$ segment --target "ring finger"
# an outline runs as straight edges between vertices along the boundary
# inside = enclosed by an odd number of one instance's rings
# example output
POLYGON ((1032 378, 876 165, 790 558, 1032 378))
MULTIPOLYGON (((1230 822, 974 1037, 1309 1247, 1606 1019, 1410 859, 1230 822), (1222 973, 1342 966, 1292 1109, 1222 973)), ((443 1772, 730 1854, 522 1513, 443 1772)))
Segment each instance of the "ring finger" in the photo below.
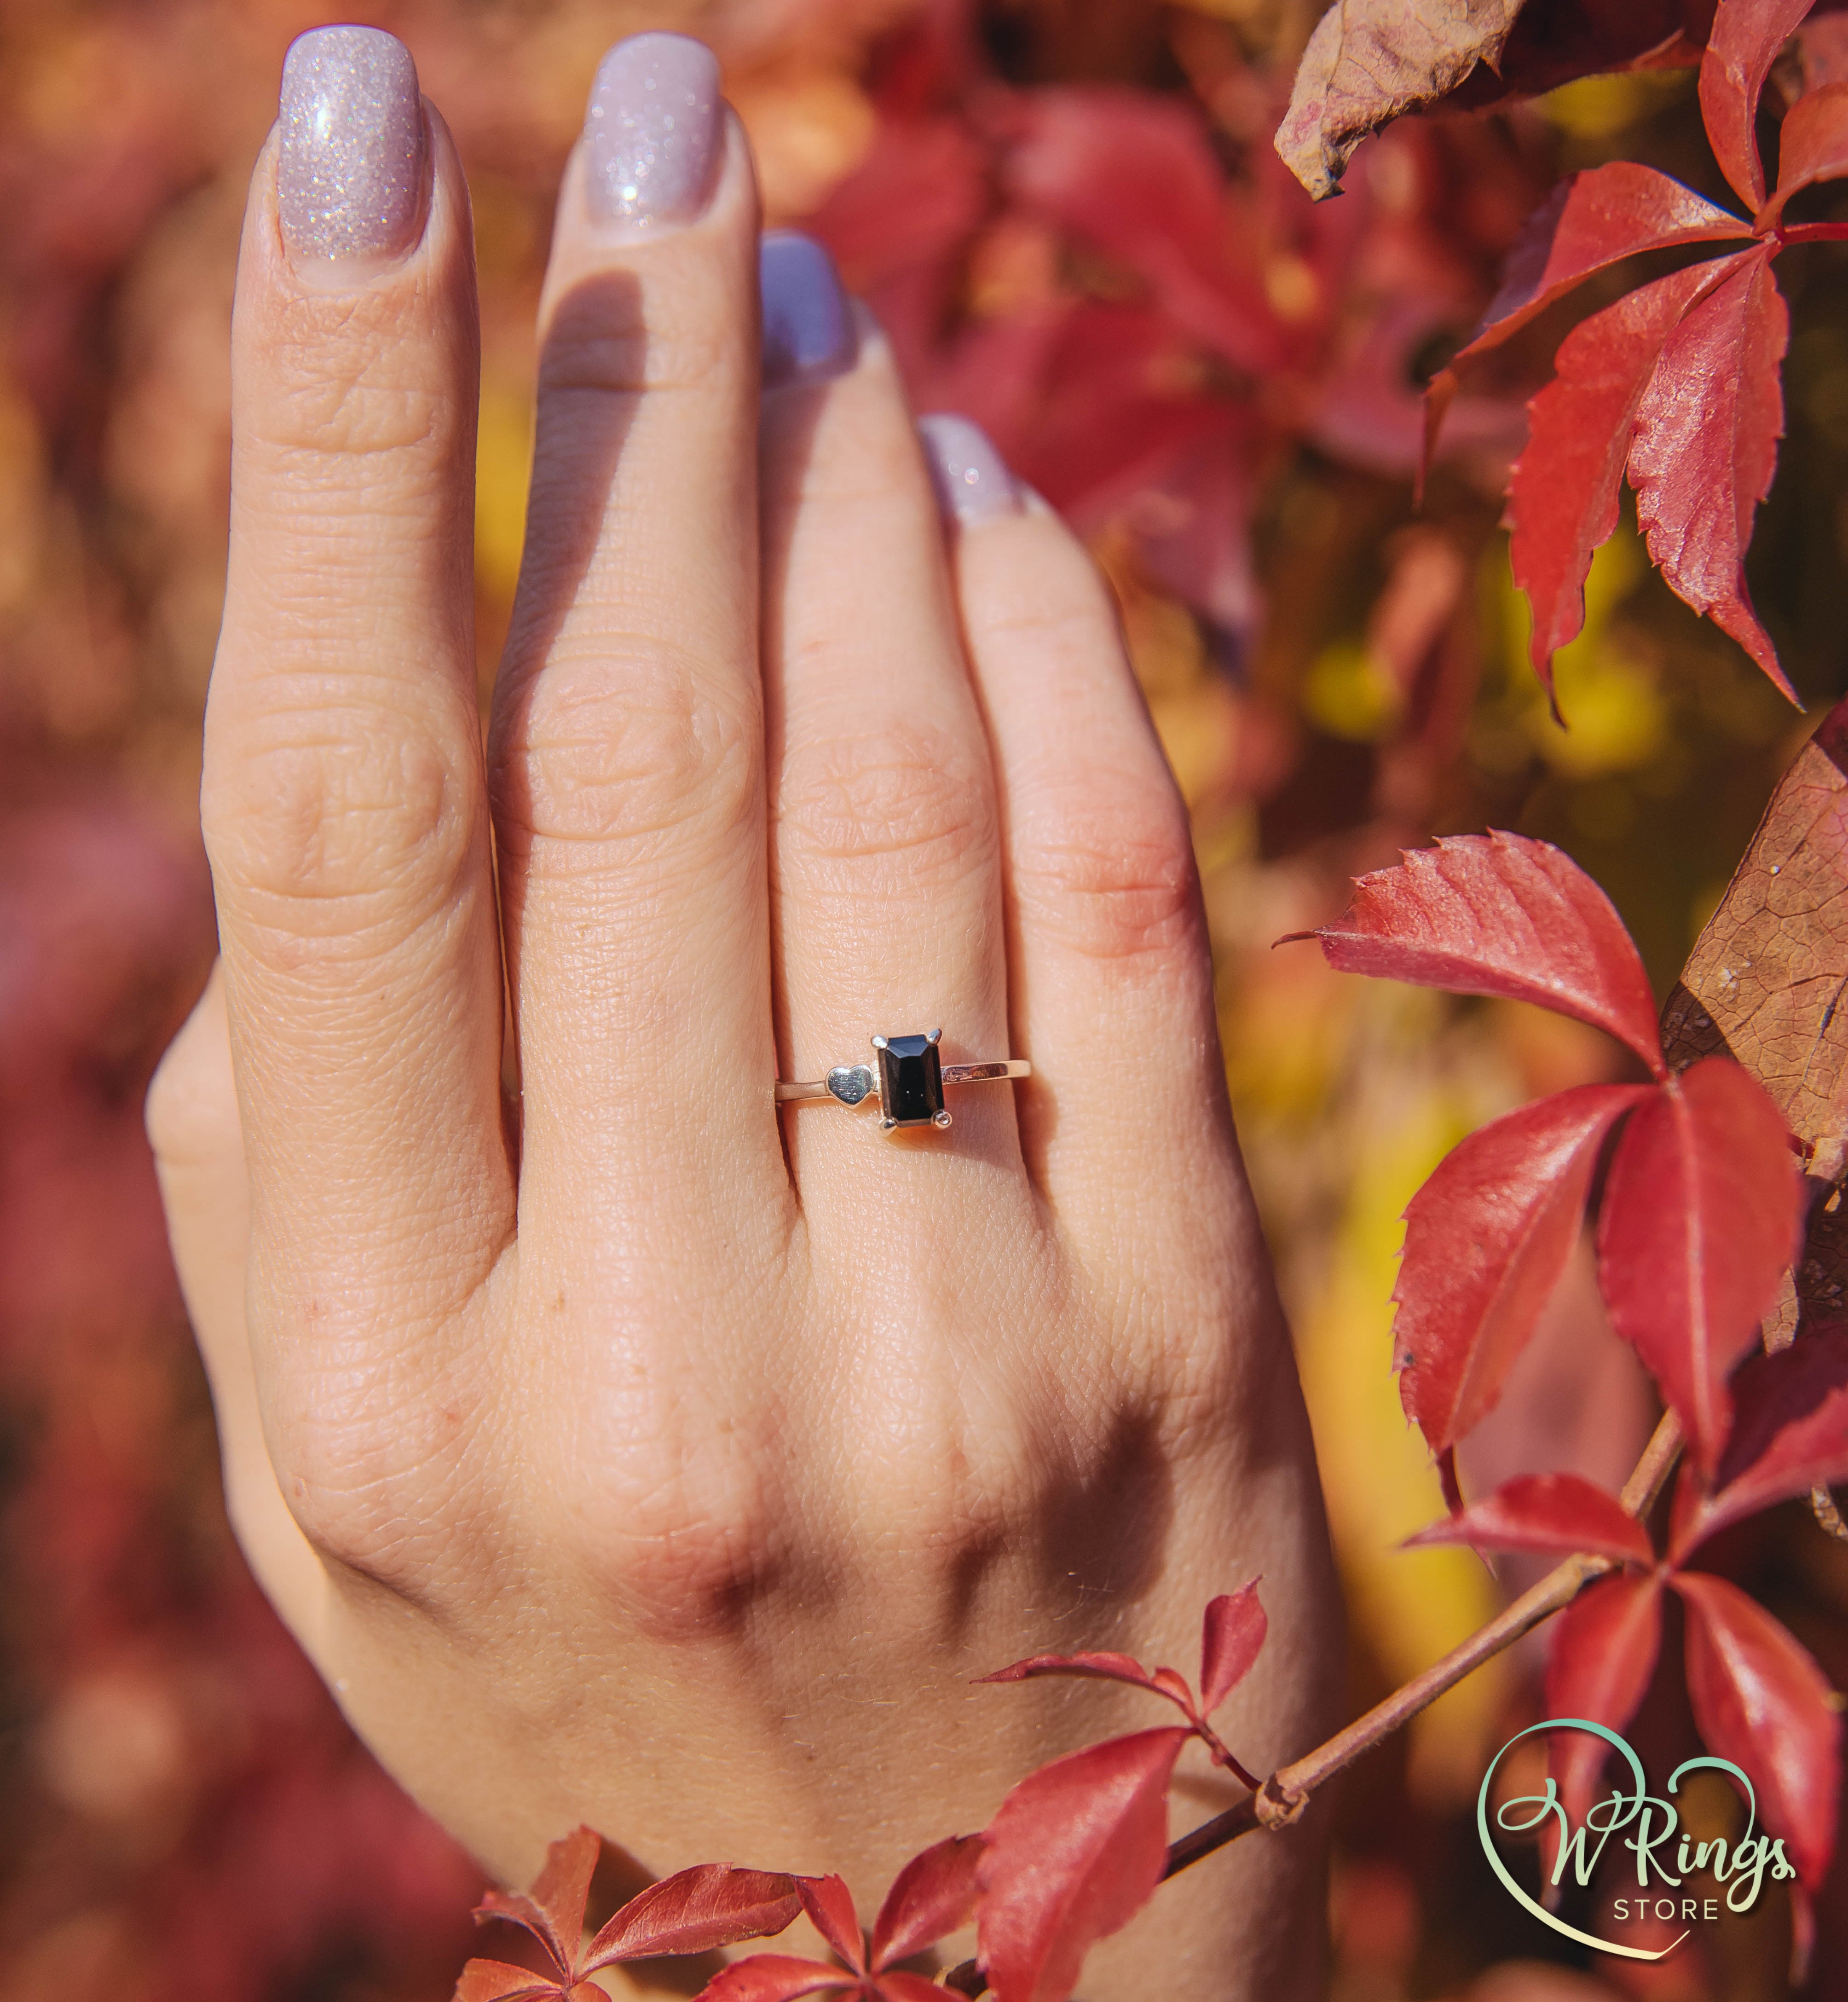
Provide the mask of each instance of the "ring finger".
MULTIPOLYGON (((1007 994, 995 787, 987 734, 963 656, 933 491, 888 346, 869 320, 856 326, 823 252, 806 238, 770 236, 763 254, 766 368, 762 445, 772 922, 784 1076, 818 1079, 834 1066, 879 1068, 870 1037, 942 1032, 940 1059, 947 1064, 1007 1055, 1007 994)), ((946 1191, 1021 1167, 1009 1092, 992 1084, 948 1094, 953 1134, 876 1132, 870 1104, 849 1115, 831 1101, 787 1107, 785 1131, 812 1229, 859 1225, 859 1203, 814 1201, 819 1188, 845 1176, 857 1193, 871 1174, 907 1190, 946 1191)))

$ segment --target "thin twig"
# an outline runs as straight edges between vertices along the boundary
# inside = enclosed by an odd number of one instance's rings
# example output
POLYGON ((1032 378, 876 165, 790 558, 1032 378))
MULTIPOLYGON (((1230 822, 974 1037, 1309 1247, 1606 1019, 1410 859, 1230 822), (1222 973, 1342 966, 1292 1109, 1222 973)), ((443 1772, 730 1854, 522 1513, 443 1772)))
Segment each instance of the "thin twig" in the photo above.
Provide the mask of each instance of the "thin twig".
MULTIPOLYGON (((1396 1732, 1440 1695, 1573 1600, 1588 1584, 1620 1568, 1611 1558, 1582 1554, 1568 1558, 1444 1657, 1314 1750, 1277 1771, 1237 1805, 1170 1844, 1163 1875, 1163 1882, 1230 1843, 1260 1828, 1281 1829, 1299 1819, 1315 1791, 1339 1771, 1396 1732)), ((1683 1438, 1679 1419, 1671 1411, 1663 1416, 1620 1495, 1620 1505, 1632 1517, 1646 1517, 1665 1487, 1682 1449, 1683 1438)), ((969 1997, 986 1993, 985 1979, 977 1962, 964 1962, 945 1977, 945 1985, 969 1997)))
POLYGON ((1664 1414, 1620 1495, 1620 1505, 1631 1516, 1641 1519, 1649 1513, 1672 1470, 1684 1442, 1679 1419, 1672 1410, 1664 1414))
MULTIPOLYGON (((1610 1558, 1581 1554, 1567 1559, 1444 1657, 1313 1751, 1273 1774, 1252 1796, 1170 1845, 1164 1879, 1257 1827, 1283 1828, 1299 1819, 1316 1789, 1369 1749, 1383 1741, 1441 1694, 1574 1599, 1590 1582, 1618 1568, 1610 1558)), ((1663 1417, 1621 1492, 1620 1504, 1633 1517, 1646 1515, 1661 1491, 1682 1447, 1679 1421, 1671 1412, 1663 1417)))

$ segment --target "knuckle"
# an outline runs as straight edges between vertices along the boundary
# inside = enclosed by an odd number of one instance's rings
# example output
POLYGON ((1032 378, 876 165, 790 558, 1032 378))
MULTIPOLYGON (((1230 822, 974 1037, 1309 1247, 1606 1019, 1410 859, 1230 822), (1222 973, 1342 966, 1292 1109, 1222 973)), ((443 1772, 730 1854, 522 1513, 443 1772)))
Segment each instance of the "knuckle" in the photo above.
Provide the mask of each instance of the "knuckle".
POLYGON ((354 306, 307 296, 291 301, 267 325, 260 366, 263 389, 255 435, 266 448, 284 455, 326 455, 334 460, 448 445, 457 438, 457 401, 448 382, 432 380, 417 343, 405 344, 389 324, 378 323, 372 302, 354 306))
POLYGON ((238 750, 235 775, 209 787, 204 816, 207 845, 221 895, 228 894, 248 921, 307 940, 385 934, 385 943, 455 902, 476 858, 481 832, 474 786, 459 776, 459 762, 421 733, 385 727, 375 716, 322 720, 281 714, 266 720, 238 750))
POLYGON ((613 654, 605 641, 590 659, 556 654, 526 681, 497 724, 489 781, 504 834, 516 853, 555 842, 636 848, 639 856, 692 827, 724 833, 748 821, 758 811, 760 723, 753 701, 720 698, 696 665, 667 646, 640 644, 613 654))
POLYGON ((470 1450, 469 1398, 455 1384, 440 1396, 408 1369, 378 1355, 376 1318, 368 1314, 343 1333, 329 1327, 333 1311, 312 1301, 300 1317, 295 1339, 313 1345, 312 1361, 295 1361, 279 1372, 272 1412, 274 1466, 285 1503, 304 1536, 326 1564, 415 1603, 428 1602, 457 1575, 462 1552, 481 1553, 489 1540, 473 1524, 483 1456, 470 1450))
POLYGON ((894 410, 889 385, 851 377, 835 385, 826 421, 831 427, 826 448, 776 455, 767 472, 774 485, 769 497, 773 506, 791 519, 800 509, 815 516, 841 518, 858 531, 914 535, 930 503, 919 489, 915 434, 894 410))
POLYGON ((1184 813, 1177 800, 1133 797, 1111 811, 1107 787, 1075 788, 1070 813, 1061 815, 1057 832, 1023 831, 1016 841, 1013 870, 1023 921, 1083 957, 1114 962, 1159 960, 1198 948, 1205 935, 1197 869, 1184 813))
POLYGON ((1086 678, 1106 661, 1112 672, 1124 671, 1124 645, 1118 605, 1111 584, 1092 556, 1063 525, 1040 518, 1030 563, 1013 562, 1003 572, 989 574, 973 609, 972 629, 982 645, 998 649, 1025 646, 1041 661, 1049 679, 1073 673, 1086 678))
MULTIPOLYGON (((581 284, 561 301, 547 330, 540 361, 539 389, 542 398, 571 397, 577 393, 635 395, 689 389, 707 390, 737 367, 738 351, 729 316, 703 314, 698 309, 703 291, 692 298, 665 289, 644 300, 640 288, 625 277, 607 277, 581 284)), ((564 414, 556 404, 547 418, 564 414)))
POLYGON ((776 814, 782 859, 825 887, 831 876, 856 895, 886 893, 909 897, 964 876, 993 855, 996 835, 989 773, 960 735, 908 721, 894 720, 863 734, 835 737, 789 748, 779 781, 776 814))
POLYGON ((619 1602, 638 1631, 652 1640, 694 1643, 737 1634, 765 1596, 787 1588, 804 1558, 787 1534, 787 1516, 776 1501, 769 1449, 752 1453, 736 1432, 709 1449, 689 1446, 671 1460, 655 1455, 597 1481, 579 1516, 619 1602))

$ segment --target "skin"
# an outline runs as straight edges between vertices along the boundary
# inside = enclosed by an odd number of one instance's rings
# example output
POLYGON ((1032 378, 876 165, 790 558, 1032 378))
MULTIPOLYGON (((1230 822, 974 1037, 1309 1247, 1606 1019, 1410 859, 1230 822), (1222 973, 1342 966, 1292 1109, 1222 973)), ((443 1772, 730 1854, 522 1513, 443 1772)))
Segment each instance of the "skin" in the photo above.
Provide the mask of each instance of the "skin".
MULTIPOLYGON (((1041 506, 960 530, 940 521, 891 353, 869 321, 856 367, 829 382, 759 391, 753 173, 737 125, 705 213, 639 242, 594 229, 568 172, 542 312, 542 383, 526 560, 485 749, 476 705, 469 577, 477 327, 465 183, 433 112, 434 184, 422 241, 401 260, 310 281, 291 268, 276 224, 274 145, 254 175, 235 311, 234 511, 226 613, 207 713, 203 808, 224 956, 155 1083, 148 1110, 177 1260, 214 1390, 233 1522, 263 1585, 366 1740, 416 1797, 504 1881, 528 1882, 552 1839, 587 1820, 653 1875, 716 1857, 846 1875, 868 1917, 898 1864, 929 1840, 982 1825, 1027 1771, 1100 1735, 1169 1721, 1145 1697, 1094 1683, 971 1688, 970 1678, 1044 1649, 1118 1648, 1193 1672, 1205 1601, 1261 1573, 1271 1641, 1218 1724, 1259 1770, 1315 1742, 1337 1700, 1340 1621, 1305 1413, 1225 1096, 1208 947, 1185 815, 1124 656, 1108 593, 1079 543, 1041 506), (770 1083, 868 1055, 866 1035, 943 1024, 947 1058, 1029 1054, 1032 1081, 954 1093, 952 1132, 882 1135, 870 1109, 772 1105, 770 1083)), ((1091 1958, 1085 1995, 1300 1996, 1320 1983, 1321 1838, 1316 1820, 1203 1864, 1091 1958)), ((1190 1762, 1176 1791, 1177 1829, 1230 1803, 1237 1790, 1190 1762)))

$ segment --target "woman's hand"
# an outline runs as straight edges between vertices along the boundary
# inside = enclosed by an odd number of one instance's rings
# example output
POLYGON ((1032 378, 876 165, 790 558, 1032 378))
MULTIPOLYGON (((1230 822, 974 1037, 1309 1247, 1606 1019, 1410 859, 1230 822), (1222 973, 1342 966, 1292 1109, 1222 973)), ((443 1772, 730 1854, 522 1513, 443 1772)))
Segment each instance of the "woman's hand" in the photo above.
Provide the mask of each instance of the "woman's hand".
MULTIPOLYGON (((466 187, 449 139, 390 37, 336 27, 291 51, 279 125, 254 175, 235 309, 234 513, 228 598, 207 718, 203 814, 221 925, 222 968, 157 1079, 150 1109, 177 1257, 214 1381, 234 1519, 259 1575, 362 1733, 419 1799, 502 1876, 525 1882, 551 1838, 588 1819, 657 1873, 712 1857, 847 1875, 869 1909, 893 1867, 928 1840, 978 1826, 1031 1767, 1149 1715, 1134 1694, 1090 1685, 974 1689, 970 1679, 1033 1651, 1107 1647, 1188 1663, 1205 1599, 1263 1573, 1272 1641, 1221 1727, 1248 1764, 1278 1761, 1314 1742, 1339 1673, 1337 1616, 1306 1424, 1225 1098, 1206 939, 1184 814, 1124 657, 1108 595, 1081 548, 960 420, 912 421, 888 348, 805 239, 763 246, 748 148, 699 44, 645 35, 606 58, 563 188, 543 302, 538 431, 525 565, 484 759, 475 696, 470 565, 477 328, 466 187), (952 1129, 883 1133, 872 1106, 773 1103, 772 1083, 871 1059, 868 1036, 942 1027, 945 1060, 1027 1055, 1032 1079, 951 1092, 952 1129)), ((1301 1833, 1215 1859, 1093 1959, 1087 1994, 1298 1993, 1316 1979, 1318 1860, 1301 1833)), ((1204 1774, 1179 1790, 1189 1823, 1220 1803, 1204 1774)))

